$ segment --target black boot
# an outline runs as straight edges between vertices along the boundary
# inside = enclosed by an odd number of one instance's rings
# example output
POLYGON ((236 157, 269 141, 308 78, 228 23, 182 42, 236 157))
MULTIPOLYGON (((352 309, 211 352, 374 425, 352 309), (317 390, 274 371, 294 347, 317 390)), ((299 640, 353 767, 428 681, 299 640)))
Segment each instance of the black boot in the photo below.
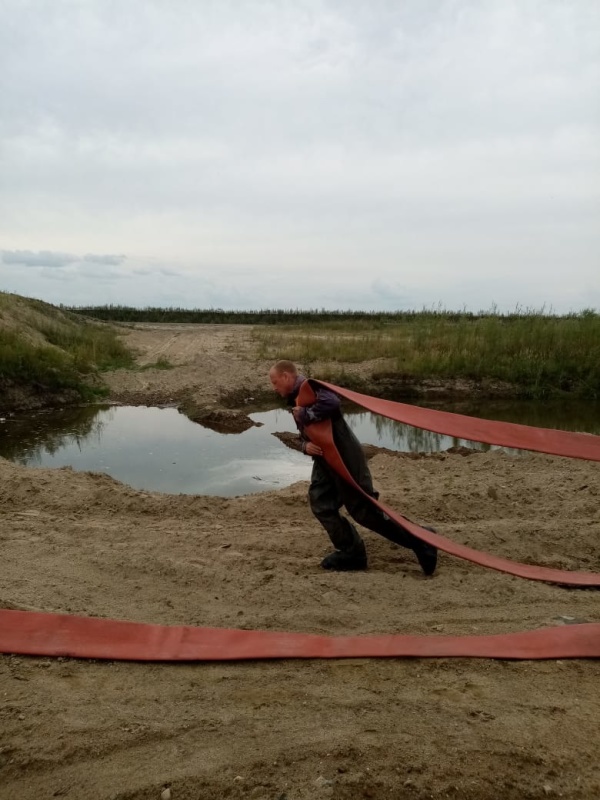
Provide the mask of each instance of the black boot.
POLYGON ((367 569, 367 557, 365 545, 357 530, 346 517, 337 514, 330 518, 321 518, 321 523, 325 526, 333 545, 336 549, 322 560, 321 565, 324 569, 339 571, 363 570, 367 569))
POLYGON ((367 558, 366 549, 363 541, 359 538, 351 548, 347 550, 337 550, 327 555, 321 562, 321 567, 328 570, 341 571, 357 571, 367 569, 367 558))
MULTIPOLYGON (((413 546, 413 549, 425 576, 431 576, 435 571, 437 564, 438 551, 436 547, 427 543, 423 540, 417 539, 413 546)), ((435 533, 437 532, 434 528, 427 526, 423 526, 425 530, 428 530, 435 533)))

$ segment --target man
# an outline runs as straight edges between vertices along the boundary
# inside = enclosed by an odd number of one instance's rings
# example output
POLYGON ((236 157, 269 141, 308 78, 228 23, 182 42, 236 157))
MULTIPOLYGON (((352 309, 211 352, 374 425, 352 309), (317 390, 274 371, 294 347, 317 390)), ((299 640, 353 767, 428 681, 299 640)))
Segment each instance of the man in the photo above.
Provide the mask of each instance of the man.
POLYGON ((294 405, 299 392, 306 378, 298 372, 296 365, 292 361, 280 360, 271 367, 269 377, 274 390, 286 399, 292 410, 302 441, 302 451, 314 459, 309 492, 310 507, 313 513, 326 530, 335 549, 322 560, 321 566, 326 569, 342 571, 351 570, 363 570, 367 568, 367 556, 364 543, 354 525, 338 511, 343 505, 355 521, 395 543, 413 550, 425 575, 432 575, 437 565, 437 550, 398 525, 335 472, 325 461, 321 448, 310 441, 307 431, 312 423, 328 419, 331 421, 335 444, 350 474, 369 496, 377 498, 364 452, 360 443, 343 418, 340 399, 335 393, 323 387, 315 387, 316 401, 305 408, 294 405))

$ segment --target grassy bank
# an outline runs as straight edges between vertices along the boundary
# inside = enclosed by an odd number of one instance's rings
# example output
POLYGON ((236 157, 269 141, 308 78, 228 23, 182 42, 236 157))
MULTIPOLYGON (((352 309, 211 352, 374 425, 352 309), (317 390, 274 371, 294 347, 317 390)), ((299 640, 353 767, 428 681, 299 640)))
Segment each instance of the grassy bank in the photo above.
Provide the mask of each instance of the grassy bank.
POLYGON ((307 325, 279 326, 275 329, 257 328, 255 333, 261 357, 268 359, 287 358, 309 366, 315 362, 330 364, 330 377, 343 378, 342 364, 378 359, 386 360, 374 370, 416 380, 431 378, 509 383, 515 386, 515 393, 522 397, 541 398, 567 392, 585 398, 600 399, 600 315, 590 311, 563 317, 529 314, 473 316, 426 313, 417 314, 405 319, 374 326, 367 320, 357 320, 348 325, 340 321, 307 325))
POLYGON ((107 326, 90 321, 45 303, 0 292, 0 388, 5 398, 19 393, 27 395, 54 395, 67 391, 86 400, 102 391, 101 382, 97 380, 97 374, 103 370, 132 365, 132 356, 118 339, 114 330, 107 326))
POLYGON ((583 398, 600 399, 600 314, 593 310, 561 316, 521 309, 502 315, 495 311, 475 313, 440 310, 378 312, 277 309, 254 311, 227 311, 216 309, 149 308, 141 309, 113 305, 70 309, 102 319, 120 321, 232 324, 253 324, 260 356, 266 359, 289 358, 308 366, 319 361, 320 374, 324 377, 323 364, 329 364, 329 377, 345 378, 342 364, 385 359, 376 369, 392 379, 456 381, 462 379, 483 383, 501 382, 513 385, 516 396, 538 398, 567 393, 583 398))
MULTIPOLYGON (((258 357, 270 360, 289 358, 309 368, 318 362, 319 374, 352 384, 352 375, 344 373, 344 365, 374 360, 373 379, 418 383, 429 380, 451 381, 464 380, 490 386, 500 383, 514 387, 514 395, 526 398, 541 398, 564 394, 595 400, 600 399, 600 314, 592 310, 561 316, 519 309, 512 313, 482 312, 477 314, 442 310, 379 312, 278 309, 254 311, 226 311, 218 309, 147 308, 141 309, 118 305, 54 309, 74 320, 89 315, 105 321, 234 324, 253 324, 258 357)), ((83 346, 82 364, 95 363, 99 368, 118 365, 119 351, 110 356, 111 346, 118 344, 110 333, 106 351, 100 344, 83 346)), ((76 347, 65 346, 73 366, 77 363, 76 347)), ((57 344, 58 333, 44 331, 45 340, 57 344)))

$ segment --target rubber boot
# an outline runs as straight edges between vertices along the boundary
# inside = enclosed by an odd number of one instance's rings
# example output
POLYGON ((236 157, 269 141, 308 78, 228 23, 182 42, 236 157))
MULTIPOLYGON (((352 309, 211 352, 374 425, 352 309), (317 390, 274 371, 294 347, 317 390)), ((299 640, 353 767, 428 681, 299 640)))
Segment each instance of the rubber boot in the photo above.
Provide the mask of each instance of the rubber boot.
POLYGON ((329 554, 322 560, 321 567, 328 570, 341 571, 357 571, 367 569, 367 558, 366 549, 363 541, 356 529, 345 517, 341 517, 345 529, 344 542, 344 547, 340 548, 329 554))
MULTIPOLYGON (((436 547, 425 542, 418 538, 413 547, 416 556, 425 576, 431 576, 435 572, 437 565, 438 551, 436 547)), ((421 526, 426 530, 436 533, 437 532, 434 528, 427 526, 421 526)))
MULTIPOLYGON (((382 514, 383 521, 375 525, 368 525, 378 533, 394 543, 412 550, 415 554, 423 572, 427 576, 431 576, 435 571, 437 564, 437 557, 438 553, 437 548, 425 542, 396 524, 386 514, 382 514)), ((435 529, 423 525, 425 529, 435 533, 435 529)))

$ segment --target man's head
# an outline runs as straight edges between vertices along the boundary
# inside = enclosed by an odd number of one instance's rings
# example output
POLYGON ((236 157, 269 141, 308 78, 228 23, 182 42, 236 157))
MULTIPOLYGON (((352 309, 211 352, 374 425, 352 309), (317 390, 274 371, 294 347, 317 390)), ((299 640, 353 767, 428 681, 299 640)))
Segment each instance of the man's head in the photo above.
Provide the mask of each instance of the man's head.
POLYGON ((269 377, 274 390, 284 398, 291 394, 298 374, 296 366, 293 362, 286 360, 280 360, 272 366, 269 373, 269 377))

